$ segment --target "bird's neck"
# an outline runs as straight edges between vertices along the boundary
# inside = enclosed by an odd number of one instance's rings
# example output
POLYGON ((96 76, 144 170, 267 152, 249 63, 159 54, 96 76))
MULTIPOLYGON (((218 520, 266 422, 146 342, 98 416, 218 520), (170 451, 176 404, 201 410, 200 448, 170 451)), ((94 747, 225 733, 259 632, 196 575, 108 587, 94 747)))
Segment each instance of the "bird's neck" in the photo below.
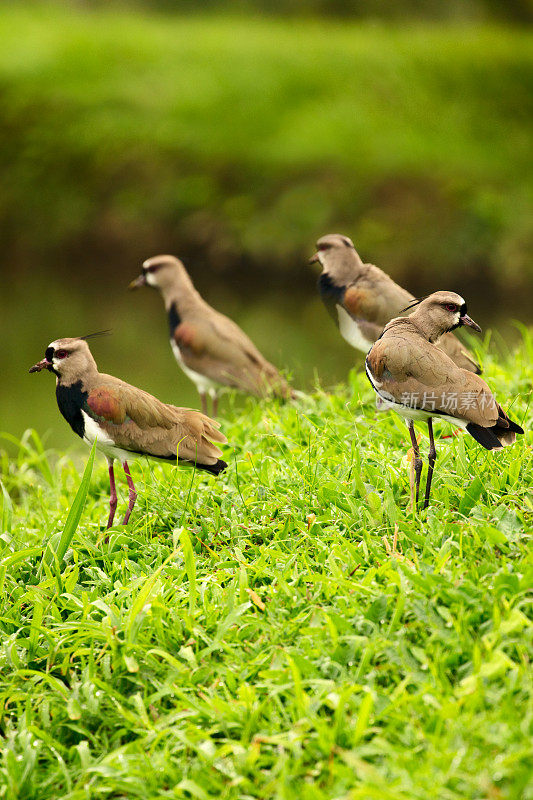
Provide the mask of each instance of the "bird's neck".
POLYGON ((414 313, 409 316, 409 319, 421 335, 431 343, 436 344, 446 331, 442 329, 442 326, 438 324, 433 320, 425 315, 420 315, 414 313))
POLYGON ((178 276, 169 284, 161 288, 161 292, 167 313, 171 312, 174 307, 181 317, 205 305, 205 302, 195 288, 188 276, 178 276))
POLYGON ((56 382, 56 386, 59 387, 67 388, 74 385, 82 385, 85 387, 90 387, 98 383, 99 374, 97 366, 95 361, 83 364, 83 372, 74 369, 63 374, 57 375, 56 382))
POLYGON ((330 280, 333 285, 345 287, 359 279, 365 270, 365 266, 357 254, 352 253, 344 255, 343 259, 338 259, 331 269, 325 264, 324 274, 330 280))

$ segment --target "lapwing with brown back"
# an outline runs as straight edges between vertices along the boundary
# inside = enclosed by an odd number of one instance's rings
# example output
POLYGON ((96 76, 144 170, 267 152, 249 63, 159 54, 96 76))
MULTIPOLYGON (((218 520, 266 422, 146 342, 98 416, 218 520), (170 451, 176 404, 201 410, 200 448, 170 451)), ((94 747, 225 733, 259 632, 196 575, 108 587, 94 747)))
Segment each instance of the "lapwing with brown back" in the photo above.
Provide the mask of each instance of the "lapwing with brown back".
POLYGON ((112 527, 117 505, 117 498, 113 465, 116 458, 122 463, 129 487, 129 504, 123 523, 128 523, 137 495, 128 463, 132 459, 143 456, 162 461, 190 465, 217 476, 228 465, 220 458, 222 453, 215 443, 226 443, 226 438, 219 430, 219 424, 198 411, 167 405, 148 393, 110 375, 100 373, 86 341, 87 337, 57 339, 46 347, 45 358, 29 369, 31 373, 46 369, 56 374, 56 399, 60 411, 75 433, 91 446, 96 441, 97 448, 104 453, 108 460, 110 487, 110 509, 107 527, 112 527))
POLYGON ((142 274, 130 283, 130 290, 146 285, 158 289, 162 296, 169 322, 170 343, 177 362, 188 377, 195 383, 199 393, 203 411, 207 413, 207 395, 213 399, 213 416, 217 411, 217 399, 221 387, 230 387, 260 397, 272 395, 284 398, 293 397, 293 392, 274 365, 268 362, 249 338, 236 323, 213 308, 200 296, 182 262, 174 256, 160 255, 149 259, 143 263, 142 274))
POLYGON ((421 300, 414 300, 409 306, 414 309, 407 317, 399 317, 390 321, 366 357, 366 373, 377 395, 378 408, 394 410, 407 419, 413 449, 416 484, 416 494, 412 501, 417 505, 422 465, 413 420, 427 420, 430 444, 424 508, 428 506, 436 455, 432 423, 433 418, 440 418, 466 430, 478 443, 488 450, 494 450, 515 443, 517 434, 524 434, 523 429, 508 417, 496 400, 486 382, 477 375, 459 366, 437 345, 444 335, 463 325, 481 331, 479 327, 468 315, 465 300, 454 292, 438 291, 421 300))
MULTIPOLYGON (((322 300, 337 325, 342 336, 350 345, 366 354, 381 334, 385 325, 393 318, 400 315, 403 309, 414 299, 413 295, 394 282, 387 274, 377 267, 363 262, 348 237, 337 234, 332 234, 323 237, 316 242, 317 251, 309 263, 321 262, 322 272, 318 284, 322 300)), ((453 333, 446 333, 439 342, 440 348, 460 367, 479 374, 481 369, 466 348, 453 333)))

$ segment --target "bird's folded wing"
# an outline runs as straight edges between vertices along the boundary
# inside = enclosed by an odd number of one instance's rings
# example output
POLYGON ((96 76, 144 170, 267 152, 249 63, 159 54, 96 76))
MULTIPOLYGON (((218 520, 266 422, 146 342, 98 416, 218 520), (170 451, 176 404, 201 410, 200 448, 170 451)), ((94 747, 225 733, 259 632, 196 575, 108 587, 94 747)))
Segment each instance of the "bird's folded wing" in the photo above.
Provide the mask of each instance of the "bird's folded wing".
POLYGON ((443 335, 439 341, 438 346, 443 351, 460 367, 479 374, 482 371, 480 366, 459 339, 452 333, 450 332, 443 335))
POLYGON ((266 360, 249 339, 231 320, 224 318, 220 321, 215 317, 182 322, 174 332, 174 338, 186 366, 195 371, 208 377, 217 382, 255 393, 262 394, 270 388, 286 389, 286 383, 275 367, 266 360))
POLYGON ((477 375, 459 367, 437 347, 421 337, 404 336, 400 333, 393 336, 385 336, 374 345, 367 358, 370 369, 383 395, 389 394, 395 402, 422 410, 439 412, 484 426, 495 425, 499 415, 496 402, 487 384, 477 375))
MULTIPOLYGON (((365 265, 366 271, 357 281, 346 289, 343 304, 346 310, 361 323, 361 318, 382 328, 377 334, 375 330, 370 330, 365 334, 370 341, 375 341, 381 333, 384 326, 393 318, 400 315, 415 297, 397 284, 381 270, 373 265, 365 265)), ((444 335, 441 339, 438 346, 461 368, 474 372, 480 373, 481 369, 467 349, 455 335, 451 332, 444 335)))
POLYGON ((86 412, 97 421, 101 422, 105 421, 117 425, 133 420, 139 428, 145 430, 153 428, 171 429, 176 422, 172 406, 168 406, 150 394, 117 379, 108 380, 112 376, 105 376, 103 383, 91 390, 86 401, 86 412))
POLYGON ((168 458, 175 456, 188 460, 211 464, 222 454, 214 442, 226 443, 226 438, 218 429, 220 424, 198 411, 165 404, 143 391, 117 380, 114 385, 103 385, 91 390, 86 402, 86 411, 113 440, 117 447, 134 452, 168 458))
POLYGON ((344 297, 344 305, 347 311, 357 318, 362 318, 383 327, 394 317, 400 314, 407 304, 413 300, 413 296, 397 284, 381 270, 373 265, 367 264, 363 275, 355 282, 347 288, 344 297))
POLYGON ((378 313, 378 299, 370 289, 361 287, 356 284, 347 287, 344 293, 343 302, 344 309, 349 312, 351 316, 357 319, 363 319, 374 322, 378 313))

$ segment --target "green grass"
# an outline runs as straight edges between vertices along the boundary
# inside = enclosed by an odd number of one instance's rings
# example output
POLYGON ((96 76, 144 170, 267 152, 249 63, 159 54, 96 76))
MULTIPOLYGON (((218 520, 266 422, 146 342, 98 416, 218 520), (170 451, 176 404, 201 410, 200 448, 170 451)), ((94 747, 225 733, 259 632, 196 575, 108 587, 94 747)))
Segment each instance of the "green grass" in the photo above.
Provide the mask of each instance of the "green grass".
MULTIPOLYGON (((417 517, 408 510, 407 431, 396 416, 375 414, 370 388, 362 373, 351 372, 349 384, 329 394, 318 389, 295 405, 247 402, 242 412, 230 407, 222 425, 232 445, 226 450, 230 466, 220 479, 139 462, 133 469, 140 497, 128 529, 115 525, 106 544, 108 473, 100 457, 82 481, 79 460, 44 450, 36 433, 25 436, 15 457, 2 456, 3 532, 0 541, 0 733, 0 797, 12 800, 119 798, 211 798, 293 800, 438 800, 532 799, 530 733, 532 719, 531 556, 533 458, 530 431, 513 447, 491 455, 465 435, 439 440, 433 505, 417 517), (89 494, 78 521, 85 489, 89 494)), ((531 429, 532 341, 526 334, 521 349, 501 362, 482 351, 488 381, 514 418, 531 429)), ((126 483, 119 482, 120 512, 126 506, 126 483)))

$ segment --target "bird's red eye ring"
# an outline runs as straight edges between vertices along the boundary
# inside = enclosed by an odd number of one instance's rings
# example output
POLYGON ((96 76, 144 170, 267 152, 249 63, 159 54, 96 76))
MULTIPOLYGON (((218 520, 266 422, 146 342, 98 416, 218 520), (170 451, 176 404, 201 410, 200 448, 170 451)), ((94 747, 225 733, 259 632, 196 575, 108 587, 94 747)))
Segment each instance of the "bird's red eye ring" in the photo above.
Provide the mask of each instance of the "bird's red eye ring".
POLYGON ((452 312, 458 311, 457 310, 457 306, 454 304, 453 304, 450 303, 445 305, 446 309, 452 312))
POLYGON ((59 359, 63 359, 67 357, 69 355, 68 351, 59 349, 61 350, 56 350, 54 353, 54 357, 59 359))

